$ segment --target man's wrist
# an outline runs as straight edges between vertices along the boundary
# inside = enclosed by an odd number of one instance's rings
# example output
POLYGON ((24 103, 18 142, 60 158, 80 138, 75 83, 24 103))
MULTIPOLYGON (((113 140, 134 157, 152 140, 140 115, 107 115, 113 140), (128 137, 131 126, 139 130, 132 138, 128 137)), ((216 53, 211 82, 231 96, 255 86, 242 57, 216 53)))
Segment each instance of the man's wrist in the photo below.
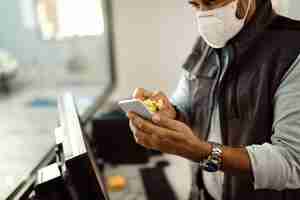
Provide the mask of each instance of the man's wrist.
POLYGON ((193 161, 198 162, 200 162, 208 158, 212 151, 212 146, 211 144, 206 142, 198 141, 196 145, 194 146, 196 146, 193 152, 194 154, 193 158, 194 157, 193 161))
POLYGON ((212 145, 212 149, 211 152, 208 157, 208 158, 200 162, 200 165, 203 170, 210 172, 215 172, 221 170, 223 161, 223 150, 222 145, 214 142, 210 142, 208 143, 212 145))

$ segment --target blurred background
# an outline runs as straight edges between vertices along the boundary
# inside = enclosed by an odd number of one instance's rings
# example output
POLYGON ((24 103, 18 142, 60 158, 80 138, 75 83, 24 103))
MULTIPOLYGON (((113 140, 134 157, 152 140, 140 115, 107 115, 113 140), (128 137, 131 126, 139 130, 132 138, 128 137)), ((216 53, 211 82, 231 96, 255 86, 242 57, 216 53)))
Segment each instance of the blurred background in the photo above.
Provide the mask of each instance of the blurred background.
MULTIPOLYGON (((46 0, 2 0, 0 7, 0 118, 0 180, 5 180, 0 186, 0 199, 5 199, 28 175, 36 165, 51 148, 55 142, 53 132, 58 123, 57 118, 56 99, 58 95, 66 91, 71 91, 77 98, 80 113, 84 112, 97 96, 102 94, 111 80, 113 59, 118 83, 109 101, 113 102, 130 96, 136 87, 143 87, 150 90, 161 90, 170 95, 175 88, 181 72, 181 66, 190 51, 198 35, 194 15, 187 1, 161 0, 144 1, 132 0, 128 1, 110 0, 112 12, 108 14, 105 1, 97 0, 62 0, 58 1, 46 0), (114 32, 113 38, 108 28, 108 24, 112 25, 114 32), (113 41, 114 51, 111 51, 113 41)), ((183 175, 178 178, 170 178, 180 200, 185 199, 188 193, 189 171, 187 162, 178 162, 179 158, 171 156, 170 162, 175 164, 169 170, 169 177, 173 177, 181 171, 183 175)), ((300 4, 299 0, 274 0, 274 7, 280 13, 300 20, 300 15, 298 11, 300 4)))

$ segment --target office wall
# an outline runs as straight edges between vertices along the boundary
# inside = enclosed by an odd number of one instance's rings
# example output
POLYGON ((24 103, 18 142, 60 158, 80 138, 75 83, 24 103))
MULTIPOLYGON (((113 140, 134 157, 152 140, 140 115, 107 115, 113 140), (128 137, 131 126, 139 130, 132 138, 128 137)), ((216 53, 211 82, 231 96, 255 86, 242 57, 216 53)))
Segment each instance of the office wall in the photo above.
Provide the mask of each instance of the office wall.
POLYGON ((272 0, 274 10, 283 15, 288 15, 288 11, 289 5, 290 0, 272 0))
MULTIPOLYGON (((116 31, 117 59, 119 78, 119 86, 115 96, 122 97, 132 93, 135 87, 145 87, 154 90, 160 89, 170 94, 174 89, 180 73, 180 67, 190 50, 197 36, 196 26, 193 13, 186 1, 181 1, 167 0, 161 1, 157 0, 145 1, 133 0, 129 1, 113 0, 116 31)), ((300 7, 300 0, 272 0, 278 5, 277 9, 281 14, 300 19, 300 14, 298 11, 300 7)))
POLYGON ((186 1, 163 0, 165 1, 155 0, 148 1, 132 0, 129 1, 113 0, 116 31, 117 60, 119 79, 119 86, 114 97, 122 97, 130 95, 135 87, 144 87, 151 90, 161 90, 171 94, 175 87, 180 73, 181 66, 191 49, 197 35, 197 29, 192 11, 186 1))
POLYGON ((300 11, 299 13, 300 5, 300 1, 298 0, 286 0, 284 1, 289 1, 288 9, 289 15, 290 16, 295 19, 300 20, 300 11))
MULTIPOLYGON (((196 25, 192 10, 186 1, 180 1, 168 0, 160 1, 158 0, 146 1, 133 0, 129 1, 113 0, 116 35, 116 53, 119 84, 114 96, 116 98, 121 98, 130 95, 135 87, 144 87, 153 90, 161 90, 171 94, 175 87, 180 73, 181 66, 191 49, 197 35, 196 25)), ((69 42, 58 44, 51 42, 41 41, 36 29, 30 30, 23 27, 21 23, 22 13, 15 11, 20 9, 19 2, 32 2, 32 0, 6 0, 0 6, 0 20, 1 26, 6 28, 0 30, 0 48, 7 48, 17 55, 21 62, 27 65, 33 64, 46 67, 52 70, 63 68, 70 57, 70 50, 72 47, 69 42)), ((286 0, 283 4, 285 14, 288 7, 289 15, 295 17, 299 15, 297 11, 300 5, 299 0, 286 0)), ((103 73, 96 74, 101 81, 107 77, 104 69, 103 73)), ((81 52, 85 54, 92 52, 89 48, 81 48, 81 52)), ((81 46, 90 45, 91 41, 82 41, 81 46)), ((103 58, 98 60, 104 60, 104 55, 100 53, 98 57, 103 58)), ((103 66, 96 61, 93 62, 98 66, 103 66)))
POLYGON ((300 13, 298 12, 300 4, 300 2, 297 0, 272 0, 273 4, 274 7, 276 11, 277 11, 281 14, 292 18, 300 20, 300 13))
MULTIPOLYGON (((130 95, 135 87, 144 87, 149 89, 166 91, 169 95, 174 88, 179 76, 181 65, 189 52, 197 34, 196 27, 192 11, 185 1, 163 0, 144 1, 134 0, 129 1, 113 0, 116 32, 117 62, 118 68, 119 86, 114 96, 118 98, 130 95)), ((70 41, 59 43, 51 41, 42 41, 38 32, 38 28, 34 21, 23 12, 22 5, 32 6, 34 0, 5 0, 0 6, 0 21, 1 25, 0 34, 0 47, 8 50, 15 55, 20 62, 22 67, 39 67, 42 73, 35 76, 44 76, 43 81, 47 82, 47 75, 52 74, 56 77, 60 75, 65 68, 72 55, 71 50, 77 45, 78 51, 86 56, 91 60, 95 66, 105 66, 105 52, 99 52, 97 59, 92 56, 87 56, 98 50, 93 46, 95 42, 93 39, 82 40, 75 45, 70 41), (29 27, 24 26, 23 22, 29 24, 29 27)), ((101 70, 96 74, 99 80, 107 80, 106 69, 101 70)))

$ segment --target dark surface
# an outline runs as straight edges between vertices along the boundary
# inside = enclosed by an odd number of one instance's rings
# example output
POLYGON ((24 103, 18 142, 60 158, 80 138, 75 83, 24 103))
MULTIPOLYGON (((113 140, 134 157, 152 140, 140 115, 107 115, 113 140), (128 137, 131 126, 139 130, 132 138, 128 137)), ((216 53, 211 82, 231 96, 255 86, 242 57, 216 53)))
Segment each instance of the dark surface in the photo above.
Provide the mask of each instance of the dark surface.
POLYGON ((60 177, 57 177, 45 183, 40 184, 35 187, 35 189, 36 195, 31 199, 34 200, 71 200, 71 198, 67 189, 63 181, 63 179, 60 175, 60 177))
POLYGON ((129 127, 129 122, 125 115, 120 111, 115 111, 100 117, 93 121, 93 131, 92 135, 97 154, 98 157, 103 159, 106 162, 113 164, 136 164, 147 163, 149 159, 149 155, 152 153, 143 147, 137 144, 134 139, 133 135, 129 127))
POLYGON ((177 199, 173 190, 166 176, 162 167, 158 166, 159 167, 141 169, 140 171, 145 189, 147 198, 149 200, 177 200, 177 199))
POLYGON ((66 162, 67 170, 65 171, 63 176, 60 175, 46 182, 42 182, 35 187, 36 194, 33 199, 36 200, 77 200, 85 199, 94 200, 106 200, 102 193, 100 191, 103 189, 100 188, 96 178, 95 172, 94 172, 87 154, 83 154, 74 158, 70 159, 66 162))
MULTIPOLYGON (((102 189, 97 181, 95 172, 93 169, 91 162, 86 154, 79 156, 70 160, 66 162, 67 168, 67 174, 65 174, 64 180, 66 185, 73 191, 73 195, 77 197, 81 200, 82 199, 97 200, 107 200, 102 192, 99 192, 103 190, 102 189)), ((104 176, 102 180, 104 183, 104 176)))

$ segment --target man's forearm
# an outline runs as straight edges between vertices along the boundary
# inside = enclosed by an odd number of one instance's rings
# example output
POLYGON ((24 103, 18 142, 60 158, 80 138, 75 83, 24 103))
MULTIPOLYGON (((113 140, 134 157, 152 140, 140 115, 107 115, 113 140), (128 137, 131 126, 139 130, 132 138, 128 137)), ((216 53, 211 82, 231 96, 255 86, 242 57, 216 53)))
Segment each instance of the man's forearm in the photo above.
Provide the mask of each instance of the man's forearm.
POLYGON ((222 170, 229 173, 236 174, 240 173, 244 174, 248 174, 252 179, 252 170, 251 165, 250 158, 246 149, 247 148, 233 148, 224 146, 223 151, 223 157, 222 170))
MULTIPOLYGON (((249 179, 253 179, 253 175, 252 171, 250 158, 246 149, 247 148, 234 148, 226 146, 223 146, 222 151, 223 149, 222 162, 222 168, 221 170, 227 173, 233 174, 244 174, 249 175, 249 179)), ((200 142, 198 146, 199 150, 198 148, 199 156, 196 158, 198 162, 199 161, 207 158, 208 156, 211 152, 211 148, 207 148, 211 145, 210 144, 206 142, 200 142), (202 152, 205 151, 204 153, 202 152)))
MULTIPOLYGON (((248 174, 249 178, 253 179, 253 175, 251 165, 250 158, 246 149, 247 148, 240 147, 242 148, 234 148, 226 146, 224 146, 223 149, 223 157, 222 170, 225 172, 232 174, 248 174)), ((210 144, 206 142, 200 142, 198 146, 198 150, 199 154, 193 154, 195 155, 195 159, 193 160, 199 161, 207 158, 211 151, 210 144)), ((187 124, 189 122, 186 118, 185 114, 176 108, 177 114, 176 118, 178 119, 176 120, 183 122, 187 124)))

